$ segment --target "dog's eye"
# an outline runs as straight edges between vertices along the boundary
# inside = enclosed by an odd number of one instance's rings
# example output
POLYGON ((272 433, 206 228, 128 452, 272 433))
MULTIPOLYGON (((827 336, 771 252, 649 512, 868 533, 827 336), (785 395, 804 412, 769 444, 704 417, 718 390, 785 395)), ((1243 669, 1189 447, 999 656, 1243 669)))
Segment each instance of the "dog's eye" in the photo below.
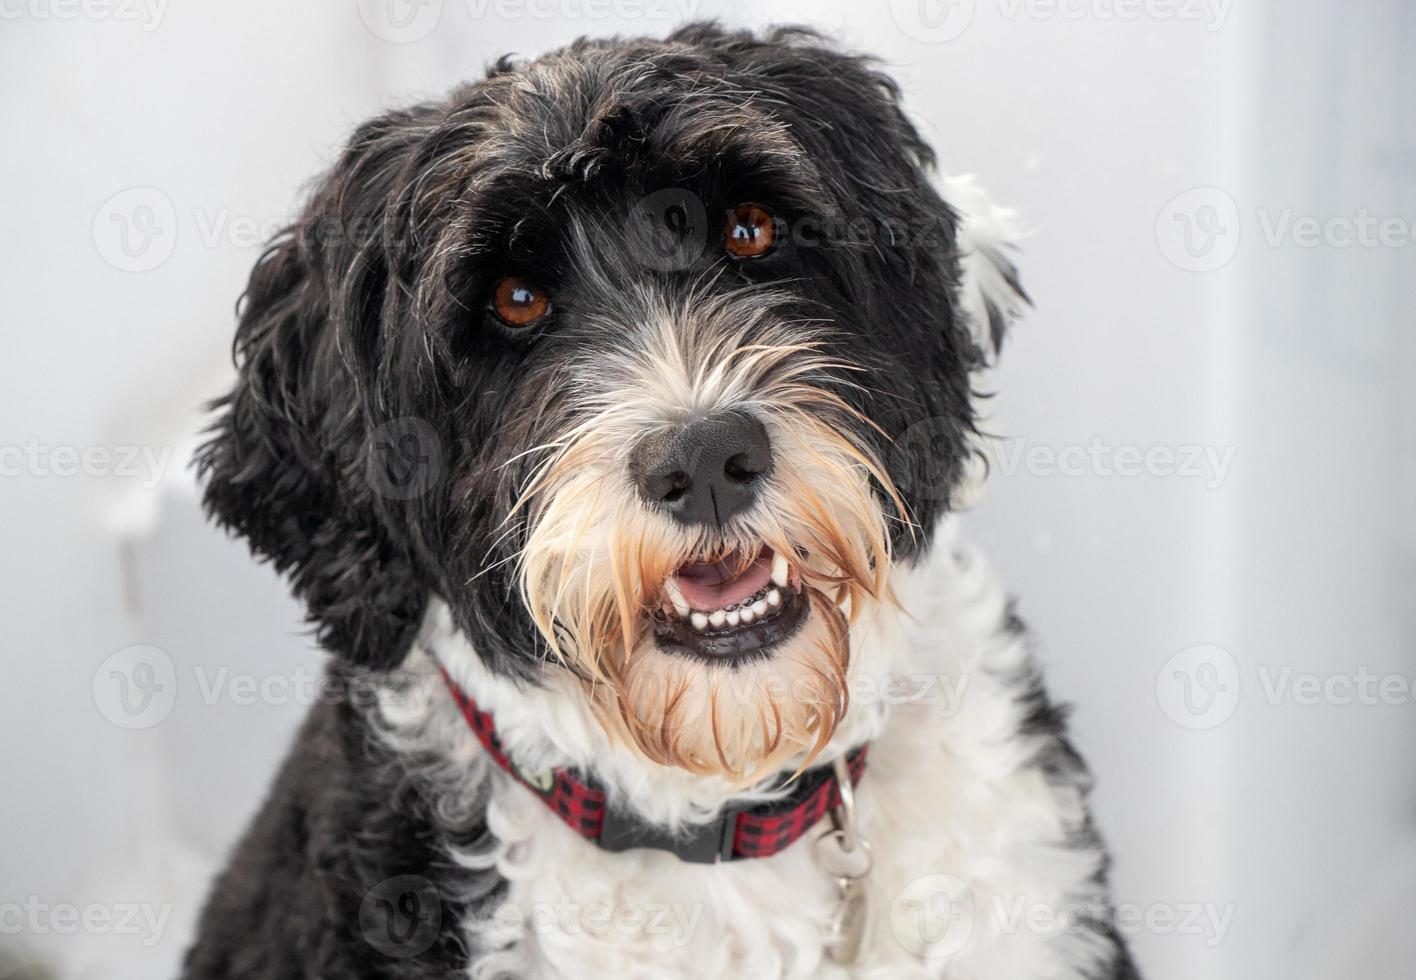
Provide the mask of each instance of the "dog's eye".
POLYGON ((521 277, 503 277, 495 286, 492 302, 494 313, 507 325, 514 328, 523 328, 531 326, 542 319, 549 312, 551 304, 548 296, 536 286, 521 277))
POLYGON ((775 220, 771 213, 757 204, 745 203, 738 206, 729 212, 725 233, 725 248, 732 255, 739 258, 758 258, 769 253, 775 244, 777 229, 775 220))

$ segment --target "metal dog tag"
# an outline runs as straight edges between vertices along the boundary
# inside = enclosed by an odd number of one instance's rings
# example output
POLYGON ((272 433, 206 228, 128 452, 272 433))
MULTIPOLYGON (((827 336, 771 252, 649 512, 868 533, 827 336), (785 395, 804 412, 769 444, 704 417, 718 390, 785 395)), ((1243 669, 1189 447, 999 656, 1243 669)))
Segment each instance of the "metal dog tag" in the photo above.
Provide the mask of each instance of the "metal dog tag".
POLYGON ((855 963, 860 953, 866 921, 867 904, 864 886, 860 879, 837 879, 840 903, 833 919, 827 945, 827 953, 831 960, 837 964, 848 965, 855 963))
POLYGON ((815 858, 819 866, 835 880, 838 892, 838 906, 827 937, 826 952, 833 962, 843 965, 853 964, 858 959, 864 936, 868 910, 866 891, 863 880, 871 869, 873 861, 869 844, 857 831, 852 786, 844 760, 838 760, 836 765, 842 805, 831 812, 834 827, 816 839, 815 858))

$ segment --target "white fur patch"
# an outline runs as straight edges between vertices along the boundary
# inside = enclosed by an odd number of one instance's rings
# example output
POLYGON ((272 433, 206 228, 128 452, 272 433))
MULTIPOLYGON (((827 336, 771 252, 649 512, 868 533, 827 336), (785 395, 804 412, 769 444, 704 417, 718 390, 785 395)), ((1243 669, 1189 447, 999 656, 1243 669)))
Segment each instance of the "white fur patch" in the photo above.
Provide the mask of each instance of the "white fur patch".
MULTIPOLYGON (((1025 638, 1006 628, 1007 598, 980 554, 956 544, 952 518, 938 533, 930 558, 895 583, 906 613, 879 612, 853 629, 850 709, 820 761, 826 762, 860 741, 871 740, 870 763, 857 791, 861 831, 873 846, 874 868, 866 879, 870 912, 860 965, 847 971, 826 960, 823 945, 836 904, 835 884, 813 863, 812 834, 775 857, 704 866, 655 851, 605 852, 576 835, 528 791, 490 764, 448 694, 434 685, 423 701, 389 703, 381 718, 396 746, 436 751, 445 761, 437 776, 449 796, 467 798, 469 785, 492 780, 486 821, 497 843, 488 853, 453 855, 468 865, 493 868, 509 882, 504 903, 493 916, 464 923, 473 947, 484 950, 468 976, 595 977, 948 977, 954 980, 1092 977, 1111 952, 1089 929, 1040 927, 1030 913, 1105 901, 1092 877, 1103 865, 1100 850, 1071 836, 1086 822, 1081 788, 1047 778, 1035 760, 1046 736, 1024 734, 1020 679, 1032 668, 1025 638)), ((648 763, 627 746, 612 744, 594 722, 578 684, 557 678, 543 689, 524 688, 488 674, 439 605, 404 667, 432 677, 435 657, 495 720, 506 750, 525 770, 573 765, 590 769, 618 801, 649 819, 671 825, 706 817, 731 794, 727 784, 648 763)))
POLYGON ((1025 236, 1014 210, 999 206, 971 175, 942 176, 936 181, 940 194, 960 218, 957 239, 960 258, 960 305, 967 317, 975 344, 991 361, 996 354, 1002 330, 1020 316, 1027 301, 1019 286, 1011 255, 1025 236))

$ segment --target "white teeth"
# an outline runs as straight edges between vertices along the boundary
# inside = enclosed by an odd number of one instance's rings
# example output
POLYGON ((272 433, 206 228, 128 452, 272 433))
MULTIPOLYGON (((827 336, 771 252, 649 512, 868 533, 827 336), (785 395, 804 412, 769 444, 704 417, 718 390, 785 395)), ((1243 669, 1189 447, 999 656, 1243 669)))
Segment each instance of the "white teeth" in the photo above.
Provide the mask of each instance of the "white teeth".
MULTIPOLYGON (((665 581, 663 591, 664 601, 671 607, 678 619, 689 624, 695 631, 704 632, 747 625, 763 619, 782 606, 784 601, 782 589, 770 586, 753 602, 738 606, 710 611, 702 611, 691 608, 683 596, 680 585, 671 577, 665 581)), ((790 570, 786 559, 775 555, 772 564, 772 579, 780 586, 785 586, 789 581, 790 570)))
POLYGON ((665 583, 665 593, 676 613, 680 619, 688 618, 690 614, 690 607, 684 599, 675 579, 671 576, 665 583))
POLYGON ((774 583, 780 587, 784 587, 788 584, 789 576, 789 565, 786 558, 782 554, 778 553, 773 557, 771 577, 774 583))

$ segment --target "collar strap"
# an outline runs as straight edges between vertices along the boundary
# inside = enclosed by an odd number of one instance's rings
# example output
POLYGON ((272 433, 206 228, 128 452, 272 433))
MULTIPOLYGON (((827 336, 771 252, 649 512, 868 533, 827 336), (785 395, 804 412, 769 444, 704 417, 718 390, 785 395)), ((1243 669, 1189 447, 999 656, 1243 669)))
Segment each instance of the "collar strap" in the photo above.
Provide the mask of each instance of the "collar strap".
MULTIPOLYGON (((439 667, 444 679, 468 724, 491 758, 505 771, 542 800, 570 828, 607 851, 617 852, 635 848, 652 848, 671 852, 686 862, 704 863, 771 856, 789 847, 842 802, 833 766, 814 767, 801 774, 785 797, 744 808, 727 807, 710 823, 688 826, 676 835, 646 822, 629 812, 608 806, 606 792, 598 783, 572 769, 557 768, 547 773, 529 773, 514 763, 504 751, 492 718, 439 667)), ((852 786, 858 783, 865 769, 868 746, 860 746, 848 754, 847 763, 852 786)))

